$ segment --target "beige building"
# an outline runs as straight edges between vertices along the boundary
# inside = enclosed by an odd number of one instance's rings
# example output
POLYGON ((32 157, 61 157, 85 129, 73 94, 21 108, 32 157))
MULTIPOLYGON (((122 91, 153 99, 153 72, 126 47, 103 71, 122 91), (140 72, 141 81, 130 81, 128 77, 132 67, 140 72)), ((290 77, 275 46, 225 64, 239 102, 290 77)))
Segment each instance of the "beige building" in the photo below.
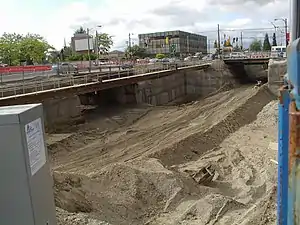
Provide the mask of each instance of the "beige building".
POLYGON ((139 34, 139 43, 140 47, 145 48, 147 53, 150 55, 155 55, 160 53, 169 55, 170 54, 175 54, 176 56, 180 56, 193 55, 198 52, 202 52, 203 54, 207 54, 207 37, 202 35, 176 30, 178 31, 168 31, 152 33, 143 34, 139 34))

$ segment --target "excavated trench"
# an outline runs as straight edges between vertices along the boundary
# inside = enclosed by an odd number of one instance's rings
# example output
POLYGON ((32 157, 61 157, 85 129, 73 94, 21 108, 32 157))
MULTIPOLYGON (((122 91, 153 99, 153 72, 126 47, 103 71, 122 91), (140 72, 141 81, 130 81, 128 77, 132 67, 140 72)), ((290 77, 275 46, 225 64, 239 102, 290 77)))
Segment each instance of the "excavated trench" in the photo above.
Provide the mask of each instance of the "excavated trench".
MULTIPOLYGON (((207 162, 205 156, 221 149, 221 143, 233 133, 256 119, 257 115, 274 97, 265 87, 255 88, 249 85, 230 90, 224 89, 205 99, 179 105, 154 107, 145 105, 132 109, 120 108, 109 111, 101 116, 91 116, 87 123, 71 129, 74 133, 62 140, 48 145, 52 167, 54 182, 55 202, 58 209, 59 224, 66 224, 67 218, 78 216, 78 224, 87 224, 89 220, 104 221, 111 225, 146 224, 150 225, 161 224, 167 225, 184 224, 190 225, 197 224, 230 224, 217 222, 227 212, 232 218, 232 213, 248 211, 251 203, 269 194, 265 184, 257 185, 250 190, 251 201, 237 200, 242 191, 225 181, 228 174, 224 173, 225 167, 220 168, 215 163, 207 162), (198 161, 196 168, 192 168, 187 164, 198 161)), ((235 153, 235 161, 243 160, 242 154, 235 153)), ((251 186, 253 182, 250 178, 245 187, 251 186)), ((223 163, 226 157, 218 158, 223 163)))

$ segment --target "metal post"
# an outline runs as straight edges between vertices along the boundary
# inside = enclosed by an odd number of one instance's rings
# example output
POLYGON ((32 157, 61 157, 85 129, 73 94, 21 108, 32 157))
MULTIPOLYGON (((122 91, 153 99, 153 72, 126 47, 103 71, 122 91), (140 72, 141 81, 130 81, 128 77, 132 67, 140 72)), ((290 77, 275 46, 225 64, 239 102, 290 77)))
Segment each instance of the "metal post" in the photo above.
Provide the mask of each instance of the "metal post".
POLYGON ((298 0, 292 0, 291 3, 291 14, 290 21, 291 29, 291 33, 290 37, 291 41, 293 41, 300 37, 300 5, 300 1, 298 0))
POLYGON ((129 37, 128 41, 128 45, 130 51, 131 45, 131 33, 129 33, 128 39, 129 37))
POLYGON ((190 52, 189 43, 189 36, 187 34, 187 52, 188 56, 190 52))
POLYGON ((243 50, 243 32, 241 32, 240 37, 241 46, 241 50, 243 50))
POLYGON ((220 56, 221 52, 221 47, 220 34, 220 27, 218 23, 218 28, 217 32, 218 38, 218 47, 217 45, 218 49, 218 53, 220 56))
POLYGON ((98 33, 96 29, 96 37, 95 35, 96 40, 95 41, 96 49, 97 61, 97 65, 99 65, 99 46, 98 37, 98 33))
POLYGON ((89 28, 87 28, 87 32, 88 42, 88 54, 89 66, 88 70, 89 68, 89 72, 91 72, 91 64, 90 49, 90 39, 89 32, 89 28))
POLYGON ((289 165, 288 170, 289 174, 288 205, 288 223, 286 224, 290 225, 299 224, 298 209, 299 211, 297 200, 298 184, 297 170, 299 163, 299 159, 297 159, 297 153, 299 150, 299 125, 300 119, 299 121, 300 116, 299 112, 297 112, 295 101, 294 101, 290 103, 289 113, 290 115, 290 125, 289 130, 290 134, 289 141, 289 165))
POLYGON ((287 18, 284 19, 285 27, 285 35, 286 45, 287 48, 288 44, 288 37, 287 36, 288 32, 287 28, 288 30, 287 22, 287 18))
POLYGON ((284 86, 280 91, 279 105, 278 110, 279 119, 278 120, 278 176, 277 199, 277 225, 284 225, 287 223, 288 191, 288 162, 289 130, 289 107, 290 99, 288 90, 284 86))
POLYGON ((300 146, 300 108, 300 78, 299 80, 300 72, 300 66, 299 68, 300 56, 299 50, 300 44, 300 40, 297 36, 298 39, 294 40, 291 44, 288 53, 288 81, 290 84, 290 95, 291 101, 289 109, 290 120, 289 135, 289 147, 288 152, 289 156, 288 169, 288 205, 287 224, 289 225, 300 224, 300 195, 299 197, 300 189, 300 162, 299 158, 300 146))

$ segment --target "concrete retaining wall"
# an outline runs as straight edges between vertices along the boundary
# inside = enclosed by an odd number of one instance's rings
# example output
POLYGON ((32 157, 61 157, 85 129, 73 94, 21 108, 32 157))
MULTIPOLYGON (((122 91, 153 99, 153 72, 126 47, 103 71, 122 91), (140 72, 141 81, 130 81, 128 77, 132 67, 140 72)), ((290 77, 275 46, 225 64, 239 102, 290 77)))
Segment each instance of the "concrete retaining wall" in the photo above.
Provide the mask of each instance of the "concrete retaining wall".
POLYGON ((185 81, 185 72, 175 72, 173 75, 160 78, 142 82, 139 82, 136 87, 136 99, 137 103, 146 103, 154 105, 160 105, 165 104, 178 98, 185 95, 185 89, 184 85, 185 81))
POLYGON ((280 87, 283 83, 283 77, 287 72, 287 60, 281 61, 270 60, 268 67, 268 87, 272 93, 276 95, 277 97, 279 94, 279 89, 280 87))
POLYGON ((195 94, 205 96, 217 90, 226 84, 230 83, 234 83, 232 75, 226 67, 225 65, 220 62, 217 62, 209 68, 205 70, 185 71, 181 71, 175 72, 172 76, 168 76, 143 82, 139 82, 136 87, 136 95, 137 103, 146 103, 154 105, 162 105, 175 100, 182 97, 186 95, 195 94))
POLYGON ((58 124, 63 123, 74 121, 79 119, 81 115, 81 110, 80 108, 81 104, 80 100, 78 96, 74 96, 70 97, 61 99, 50 99, 43 102, 44 113, 45 123, 46 128, 51 129, 58 124))

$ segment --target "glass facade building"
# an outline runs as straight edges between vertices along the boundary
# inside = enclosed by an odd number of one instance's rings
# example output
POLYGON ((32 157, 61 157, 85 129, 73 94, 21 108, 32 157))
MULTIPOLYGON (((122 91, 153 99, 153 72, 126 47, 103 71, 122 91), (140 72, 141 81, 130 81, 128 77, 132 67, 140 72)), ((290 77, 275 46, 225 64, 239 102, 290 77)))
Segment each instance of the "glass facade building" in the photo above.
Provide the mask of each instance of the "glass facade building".
POLYGON ((181 31, 170 31, 151 33, 143 34, 139 34, 139 46, 146 49, 146 52, 150 55, 155 55, 160 53, 170 55, 173 53, 177 56, 183 57, 188 55, 192 55, 198 52, 207 53, 207 37, 202 35, 181 31))

